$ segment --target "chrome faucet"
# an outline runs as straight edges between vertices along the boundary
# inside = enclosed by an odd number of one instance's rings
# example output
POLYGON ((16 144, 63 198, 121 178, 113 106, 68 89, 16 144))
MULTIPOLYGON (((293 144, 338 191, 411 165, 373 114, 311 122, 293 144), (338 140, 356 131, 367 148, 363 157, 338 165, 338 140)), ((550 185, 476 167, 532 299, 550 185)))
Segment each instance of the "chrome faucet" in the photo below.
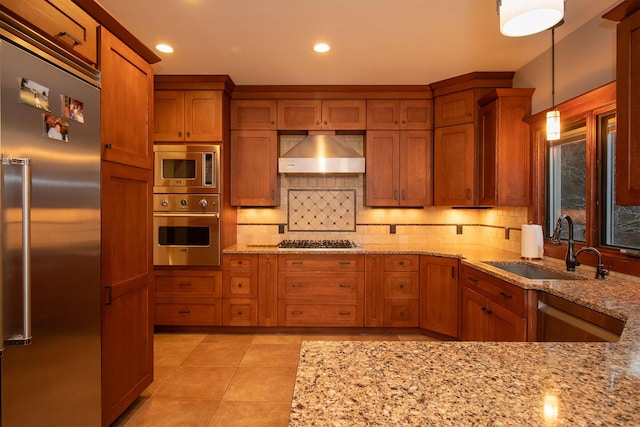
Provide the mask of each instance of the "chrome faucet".
POLYGON ((600 252, 595 248, 588 246, 586 246, 579 249, 575 254, 576 261, 576 265, 581 265, 577 260, 577 256, 584 251, 590 251, 596 254, 598 259, 597 270, 595 278, 600 280, 604 280, 606 275, 610 273, 604 269, 604 266, 602 262, 602 256, 600 252))
POLYGON ((562 214, 558 219, 552 236, 551 241, 554 244, 560 244, 560 237, 562 222, 566 220, 568 227, 568 242, 566 256, 565 258, 567 271, 575 271, 575 267, 579 264, 575 258, 574 249, 574 230, 573 221, 570 216, 566 214, 562 214))

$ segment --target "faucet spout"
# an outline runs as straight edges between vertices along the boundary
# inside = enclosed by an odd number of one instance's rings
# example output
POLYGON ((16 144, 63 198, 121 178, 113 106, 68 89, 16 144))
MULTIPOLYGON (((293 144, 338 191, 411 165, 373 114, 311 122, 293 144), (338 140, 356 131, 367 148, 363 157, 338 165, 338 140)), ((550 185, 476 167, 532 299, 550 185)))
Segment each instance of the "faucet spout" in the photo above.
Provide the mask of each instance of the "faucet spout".
MULTIPOLYGON (((600 280, 604 280, 606 275, 610 274, 604 267, 602 260, 602 256, 600 252, 595 248, 588 246, 584 246, 575 253, 575 257, 576 257, 583 252, 588 251, 595 253, 598 259, 597 264, 597 270, 595 278, 600 280)), ((578 265, 580 264, 578 261, 578 265)))
POLYGON ((552 244, 560 244, 560 237, 561 229, 563 221, 566 221, 568 226, 568 240, 566 256, 565 258, 567 271, 575 271, 575 267, 580 264, 578 263, 575 257, 574 248, 574 228, 573 221, 568 214, 562 214, 558 219, 551 240, 552 244))

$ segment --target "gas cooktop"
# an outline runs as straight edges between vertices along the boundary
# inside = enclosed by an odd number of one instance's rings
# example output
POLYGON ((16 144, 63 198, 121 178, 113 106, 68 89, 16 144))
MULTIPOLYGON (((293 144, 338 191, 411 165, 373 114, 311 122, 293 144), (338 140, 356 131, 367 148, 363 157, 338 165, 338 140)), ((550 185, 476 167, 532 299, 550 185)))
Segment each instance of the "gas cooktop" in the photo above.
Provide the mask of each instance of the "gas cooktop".
POLYGON ((279 249, 308 249, 312 250, 316 249, 331 250, 362 250, 362 247, 356 241, 342 240, 282 240, 278 246, 279 249))

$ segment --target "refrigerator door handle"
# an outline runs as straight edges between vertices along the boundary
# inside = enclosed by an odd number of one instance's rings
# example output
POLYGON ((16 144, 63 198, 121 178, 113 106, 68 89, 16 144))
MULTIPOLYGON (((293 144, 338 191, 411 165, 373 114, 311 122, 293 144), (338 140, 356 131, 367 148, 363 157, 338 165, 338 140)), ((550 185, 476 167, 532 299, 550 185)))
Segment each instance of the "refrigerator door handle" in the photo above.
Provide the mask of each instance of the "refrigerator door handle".
POLYGON ((11 337, 6 337, 4 341, 6 345, 26 345, 30 344, 32 339, 31 332, 31 214, 31 159, 27 158, 3 158, 1 164, 6 165, 22 166, 22 254, 23 258, 22 273, 23 305, 23 329, 21 334, 17 334, 11 337))

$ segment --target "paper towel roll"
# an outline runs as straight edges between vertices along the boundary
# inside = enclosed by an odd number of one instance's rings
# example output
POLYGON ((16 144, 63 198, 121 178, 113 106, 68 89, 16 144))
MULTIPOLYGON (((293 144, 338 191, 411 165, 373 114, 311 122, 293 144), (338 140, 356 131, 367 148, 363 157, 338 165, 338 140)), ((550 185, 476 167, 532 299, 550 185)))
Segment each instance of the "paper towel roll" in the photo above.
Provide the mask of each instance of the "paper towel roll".
POLYGON ((543 246, 543 234, 541 225, 533 224, 523 224, 521 230, 522 230, 521 245, 521 257, 531 259, 541 259, 543 256, 544 247, 543 246))

